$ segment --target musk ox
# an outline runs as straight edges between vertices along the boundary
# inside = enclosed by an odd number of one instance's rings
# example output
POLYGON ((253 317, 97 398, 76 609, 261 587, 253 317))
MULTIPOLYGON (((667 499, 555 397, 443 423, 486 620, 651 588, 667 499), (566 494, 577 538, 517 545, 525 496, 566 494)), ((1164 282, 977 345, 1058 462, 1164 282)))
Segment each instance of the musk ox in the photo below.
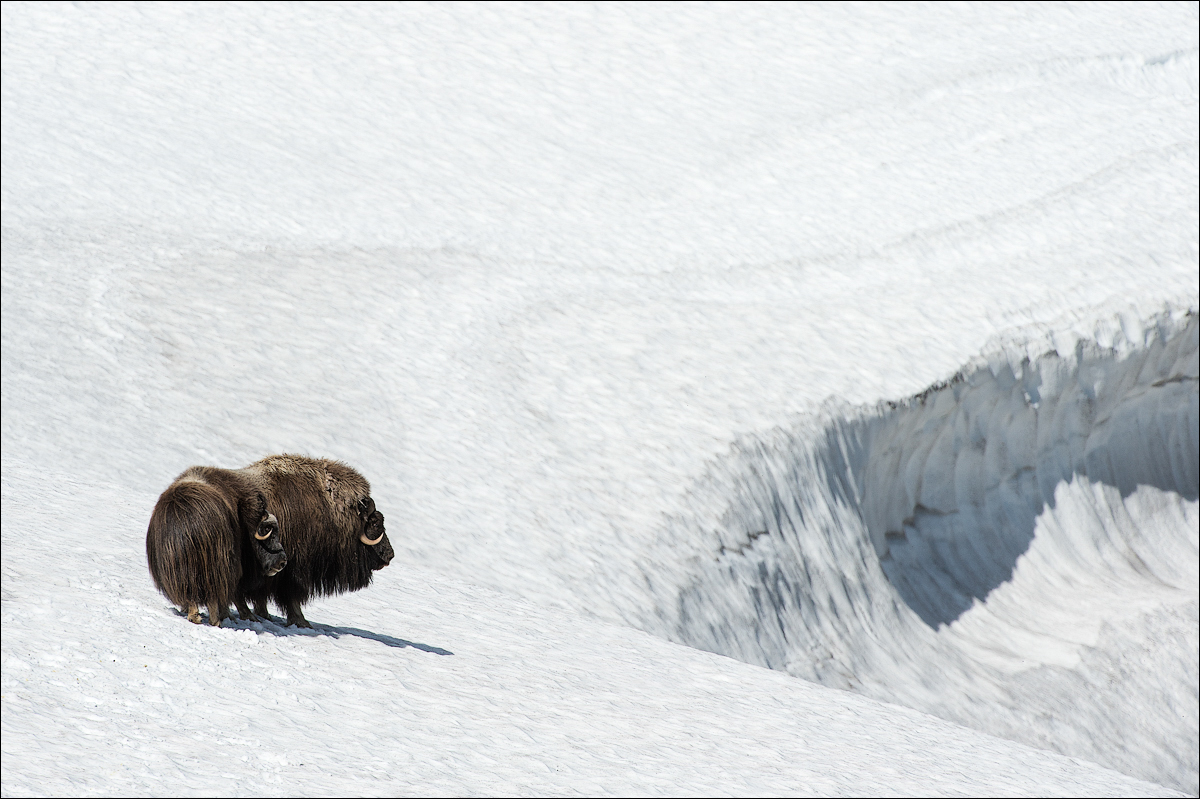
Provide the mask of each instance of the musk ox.
POLYGON ((166 597, 184 609, 190 622, 201 623, 199 606, 206 605, 212 626, 227 618, 229 602, 235 601, 242 618, 252 618, 243 598, 261 590, 263 581, 283 569, 289 562, 281 543, 277 518, 268 510, 266 499, 253 473, 207 467, 191 467, 180 475, 160 496, 151 516, 146 539, 147 561, 155 585, 166 597))
POLYGON ((367 480, 353 468, 339 461, 285 454, 266 457, 241 471, 253 476, 265 496, 268 508, 277 516, 282 544, 288 554, 288 568, 250 586, 243 596, 253 601, 255 613, 266 616, 268 597, 287 615, 287 623, 311 628, 300 609, 313 595, 328 595, 358 590, 369 585, 375 572, 390 562, 395 555, 385 532, 383 514, 376 509, 367 480))

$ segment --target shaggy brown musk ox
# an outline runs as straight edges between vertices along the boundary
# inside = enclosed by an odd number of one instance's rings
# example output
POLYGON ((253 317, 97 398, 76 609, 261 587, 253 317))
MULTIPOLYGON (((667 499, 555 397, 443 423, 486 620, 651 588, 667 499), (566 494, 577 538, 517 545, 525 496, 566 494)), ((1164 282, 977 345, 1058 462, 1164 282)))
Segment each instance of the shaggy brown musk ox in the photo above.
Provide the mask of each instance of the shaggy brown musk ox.
POLYGON ((288 623, 310 628, 300 609, 313 595, 329 595, 362 589, 369 585, 375 572, 390 562, 395 555, 385 532, 383 515, 374 506, 368 481, 354 469, 339 461, 285 454, 267 457, 241 470, 254 476, 266 496, 267 506, 278 518, 282 543, 288 554, 288 569, 267 578, 244 595, 253 601, 256 614, 266 615, 266 602, 269 597, 286 613, 288 623))
POLYGON ((263 580, 285 568, 288 559, 281 544, 277 520, 267 509, 266 500, 254 475, 238 471, 206 467, 191 467, 180 475, 160 496, 152 513, 146 540, 147 561, 154 583, 165 596, 183 608, 191 622, 200 623, 199 606, 207 606, 210 624, 217 625, 228 616, 229 601, 236 602, 242 618, 252 617, 242 597, 261 590, 263 580))

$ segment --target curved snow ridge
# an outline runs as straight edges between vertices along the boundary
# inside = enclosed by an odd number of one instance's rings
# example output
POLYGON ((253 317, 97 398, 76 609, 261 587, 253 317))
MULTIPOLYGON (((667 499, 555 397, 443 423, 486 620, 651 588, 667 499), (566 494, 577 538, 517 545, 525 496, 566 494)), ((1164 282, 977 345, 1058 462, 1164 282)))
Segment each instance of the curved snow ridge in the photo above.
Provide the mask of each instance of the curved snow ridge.
POLYGON ((863 409, 830 402, 820 415, 743 442, 692 491, 689 515, 671 519, 662 538, 664 564, 685 545, 694 554, 645 575, 659 602, 639 624, 680 642, 920 709, 998 735, 1076 756, 1186 791, 1197 793, 1197 671, 1200 384, 1197 312, 1168 309, 1147 319, 1105 319, 1085 338, 1048 337, 1010 344, 907 401, 863 409))

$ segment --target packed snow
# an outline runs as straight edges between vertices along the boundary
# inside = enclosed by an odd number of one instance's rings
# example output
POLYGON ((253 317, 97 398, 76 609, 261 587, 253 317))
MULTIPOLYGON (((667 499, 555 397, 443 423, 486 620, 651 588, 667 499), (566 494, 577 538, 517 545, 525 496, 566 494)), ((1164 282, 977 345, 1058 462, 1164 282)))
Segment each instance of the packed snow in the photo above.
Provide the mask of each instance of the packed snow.
POLYGON ((1198 10, 1196 4, 1050 5, 47 5, 2 5, 3 551, 3 794, 1048 794, 1151 795, 1198 792, 1200 485, 1198 10), (157 495, 187 465, 239 466, 284 450, 344 459, 369 477, 397 556, 368 589, 307 607, 315 631, 244 620, 197 628, 153 590, 144 558, 145 526, 157 495))

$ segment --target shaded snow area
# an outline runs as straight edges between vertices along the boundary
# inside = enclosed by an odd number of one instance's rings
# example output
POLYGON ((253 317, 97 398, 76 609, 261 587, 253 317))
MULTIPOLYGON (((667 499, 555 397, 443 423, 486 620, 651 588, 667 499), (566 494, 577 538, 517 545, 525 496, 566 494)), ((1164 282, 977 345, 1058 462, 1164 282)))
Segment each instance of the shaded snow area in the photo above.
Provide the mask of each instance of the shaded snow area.
POLYGON ((1197 795, 1200 484, 1198 11, 1196 4, 845 6, 3 4, 2 13, 3 605, 0 786, 4 794, 882 794, 1197 795), (271 621, 194 627, 153 588, 145 563, 145 528, 157 495, 190 464, 238 467, 276 451, 345 459, 369 478, 397 556, 366 590, 311 603, 309 631, 271 621))
POLYGON ((1142 330, 1130 322, 1098 331, 1111 347, 1080 339, 1062 355, 1045 340, 1046 353, 1030 359, 1027 346, 983 360, 907 402, 860 410, 833 403, 819 416, 744 442, 691 491, 706 513, 676 519, 663 544, 673 550, 702 539, 694 560, 664 581, 683 587, 645 626, 683 642, 830 685, 915 707, 975 728, 1116 767, 1146 778, 1196 791, 1198 732, 1197 672, 1200 517, 1198 510, 1198 320, 1195 312, 1174 318, 1167 313, 1142 330))

